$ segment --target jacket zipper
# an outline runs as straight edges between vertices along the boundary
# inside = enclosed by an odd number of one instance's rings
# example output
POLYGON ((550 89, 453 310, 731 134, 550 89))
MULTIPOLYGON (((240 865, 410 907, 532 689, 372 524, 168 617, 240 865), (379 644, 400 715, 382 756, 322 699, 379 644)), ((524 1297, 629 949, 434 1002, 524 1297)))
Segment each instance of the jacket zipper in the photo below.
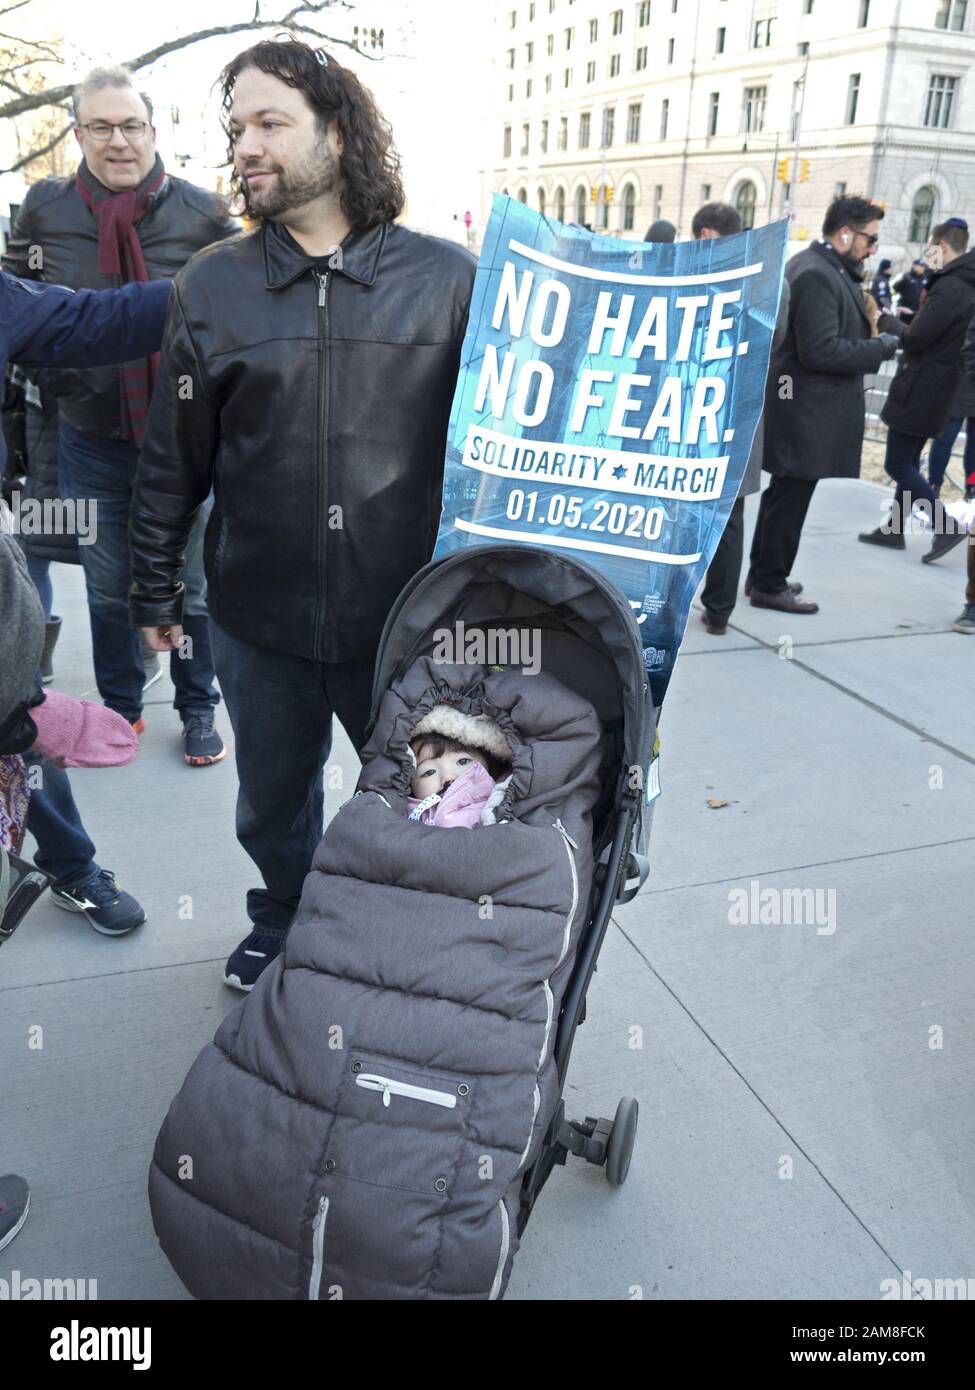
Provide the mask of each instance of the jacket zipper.
POLYGON ((324 660, 323 615, 327 573, 328 486, 327 475, 328 370, 329 353, 328 338, 328 295, 329 273, 315 271, 314 276, 317 283, 319 371, 318 396, 318 454, 319 514, 317 526, 317 566, 318 582, 314 634, 315 659, 324 660))
POLYGON ((509 1222, 506 1208, 502 1199, 498 1204, 500 1209, 502 1224, 501 1244, 498 1263, 489 1296, 489 1300, 494 1300, 499 1296, 501 1282, 509 1248, 509 1222))
MULTIPOLYGON (((569 945, 572 925, 578 907, 579 897, 579 878, 573 850, 579 848, 570 836, 559 818, 553 826, 563 838, 570 867, 572 886, 572 894, 570 906, 565 922, 562 946, 559 957, 554 966, 553 971, 559 967, 565 958, 569 945)), ((538 1063, 539 1071, 545 1062, 554 1016, 554 998, 548 978, 543 983, 543 990, 546 1003, 546 1022, 542 1046, 538 1063)))
POLYGON ((329 1197, 323 1196, 319 1199, 318 1210, 313 1222, 313 1264, 309 1284, 308 1301, 318 1301, 324 1265, 324 1248, 325 1226, 329 1204, 329 1197))
POLYGON ((384 1107, 389 1107, 391 1094, 399 1095, 449 1108, 456 1108, 457 1100, 456 1095, 452 1093, 413 1085, 374 1074, 361 1073, 356 1076, 356 1084, 370 1090, 382 1091, 384 1107))

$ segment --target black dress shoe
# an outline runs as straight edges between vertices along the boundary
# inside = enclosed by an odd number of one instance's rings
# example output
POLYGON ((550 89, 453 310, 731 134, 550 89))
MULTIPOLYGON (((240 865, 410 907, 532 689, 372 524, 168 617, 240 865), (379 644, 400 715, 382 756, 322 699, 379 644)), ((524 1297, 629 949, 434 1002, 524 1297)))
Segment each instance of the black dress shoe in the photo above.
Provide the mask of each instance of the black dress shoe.
POLYGON ((711 635, 725 635, 727 632, 727 621, 722 621, 706 609, 702 609, 701 620, 706 626, 708 631, 711 635))
MULTIPOLYGON (((788 585, 788 590, 795 595, 802 594, 804 586, 799 582, 790 582, 788 585)), ((746 597, 750 597, 754 587, 752 576, 749 574, 745 582, 744 592, 746 597)))
POLYGON ((753 588, 750 598, 751 605, 755 607, 773 609, 799 615, 811 615, 819 612, 819 605, 815 603, 801 600, 790 588, 777 593, 764 592, 753 588))
POLYGON ((958 530, 957 532, 942 534, 935 536, 930 549, 922 558, 922 563, 929 564, 942 558, 958 545, 962 543, 969 538, 969 533, 963 530, 958 530))
POLYGON ((903 551, 907 547, 903 535, 893 532, 885 531, 881 526, 868 533, 859 533, 858 540, 864 543, 903 551))

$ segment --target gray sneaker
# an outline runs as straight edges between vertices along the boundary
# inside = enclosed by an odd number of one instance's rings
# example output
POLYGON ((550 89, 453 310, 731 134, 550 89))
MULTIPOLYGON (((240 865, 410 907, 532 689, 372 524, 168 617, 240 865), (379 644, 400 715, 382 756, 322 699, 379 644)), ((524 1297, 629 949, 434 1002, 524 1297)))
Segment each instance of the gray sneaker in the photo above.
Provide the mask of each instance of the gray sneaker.
POLYGON ((26 1221, 30 1204, 30 1191, 27 1182, 18 1176, 12 1175, 0 1176, 0 1250, 6 1247, 16 1236, 26 1221))
POLYGON ((975 634, 975 603, 968 603, 960 616, 953 625, 953 630, 957 632, 969 635, 975 634))

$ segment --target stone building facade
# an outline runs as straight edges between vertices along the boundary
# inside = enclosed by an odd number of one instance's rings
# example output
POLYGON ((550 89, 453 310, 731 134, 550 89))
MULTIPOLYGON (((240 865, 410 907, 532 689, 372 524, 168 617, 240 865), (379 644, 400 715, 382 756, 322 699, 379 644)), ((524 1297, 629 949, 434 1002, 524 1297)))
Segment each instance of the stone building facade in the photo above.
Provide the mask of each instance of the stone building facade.
POLYGON ((975 217, 975 0, 497 0, 495 22, 496 105, 482 181, 486 215, 489 193, 502 190, 565 221, 580 221, 625 238, 639 239, 658 216, 676 223, 680 237, 689 237, 692 214, 703 201, 718 199, 735 203, 749 226, 790 214, 794 250, 818 234, 824 209, 839 190, 864 193, 887 206, 880 252, 901 265, 918 253, 934 220, 953 215, 975 217))

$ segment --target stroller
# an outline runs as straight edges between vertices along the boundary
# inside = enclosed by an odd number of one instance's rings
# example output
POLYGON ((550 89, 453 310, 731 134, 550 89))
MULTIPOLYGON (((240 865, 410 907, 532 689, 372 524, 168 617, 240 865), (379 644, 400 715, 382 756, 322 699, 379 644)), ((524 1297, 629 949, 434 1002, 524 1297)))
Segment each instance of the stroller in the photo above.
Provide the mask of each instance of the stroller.
POLYGON ((195 1062, 160 1131, 149 1180, 154 1223, 165 1252, 191 1293, 203 1298, 493 1299, 504 1295, 517 1245, 546 1179, 571 1153, 604 1168, 611 1184, 624 1182, 636 1134, 637 1102, 621 1099, 614 1118, 567 1119, 561 1097, 575 1030, 584 1019, 586 994, 614 903, 632 899, 647 876, 649 819, 640 777, 656 725, 636 622, 625 598, 602 575, 569 557, 519 546, 464 549, 427 566, 404 589, 387 618, 377 657, 370 733, 357 793, 336 815, 318 849, 285 949, 195 1062), (510 776, 514 830, 444 830, 408 824, 394 799, 410 786, 401 765, 423 691, 427 700, 496 714, 507 730, 524 729, 510 776), (530 631, 540 643, 539 675, 522 675, 492 662, 436 666, 436 648, 444 633, 462 633, 466 644, 500 631, 530 631), (514 876, 516 895, 498 898, 499 924, 478 926, 462 901, 487 873, 485 860, 514 876), (572 903, 566 910, 566 853, 572 868, 572 903), (438 864, 441 877, 431 889, 423 864, 438 864))

